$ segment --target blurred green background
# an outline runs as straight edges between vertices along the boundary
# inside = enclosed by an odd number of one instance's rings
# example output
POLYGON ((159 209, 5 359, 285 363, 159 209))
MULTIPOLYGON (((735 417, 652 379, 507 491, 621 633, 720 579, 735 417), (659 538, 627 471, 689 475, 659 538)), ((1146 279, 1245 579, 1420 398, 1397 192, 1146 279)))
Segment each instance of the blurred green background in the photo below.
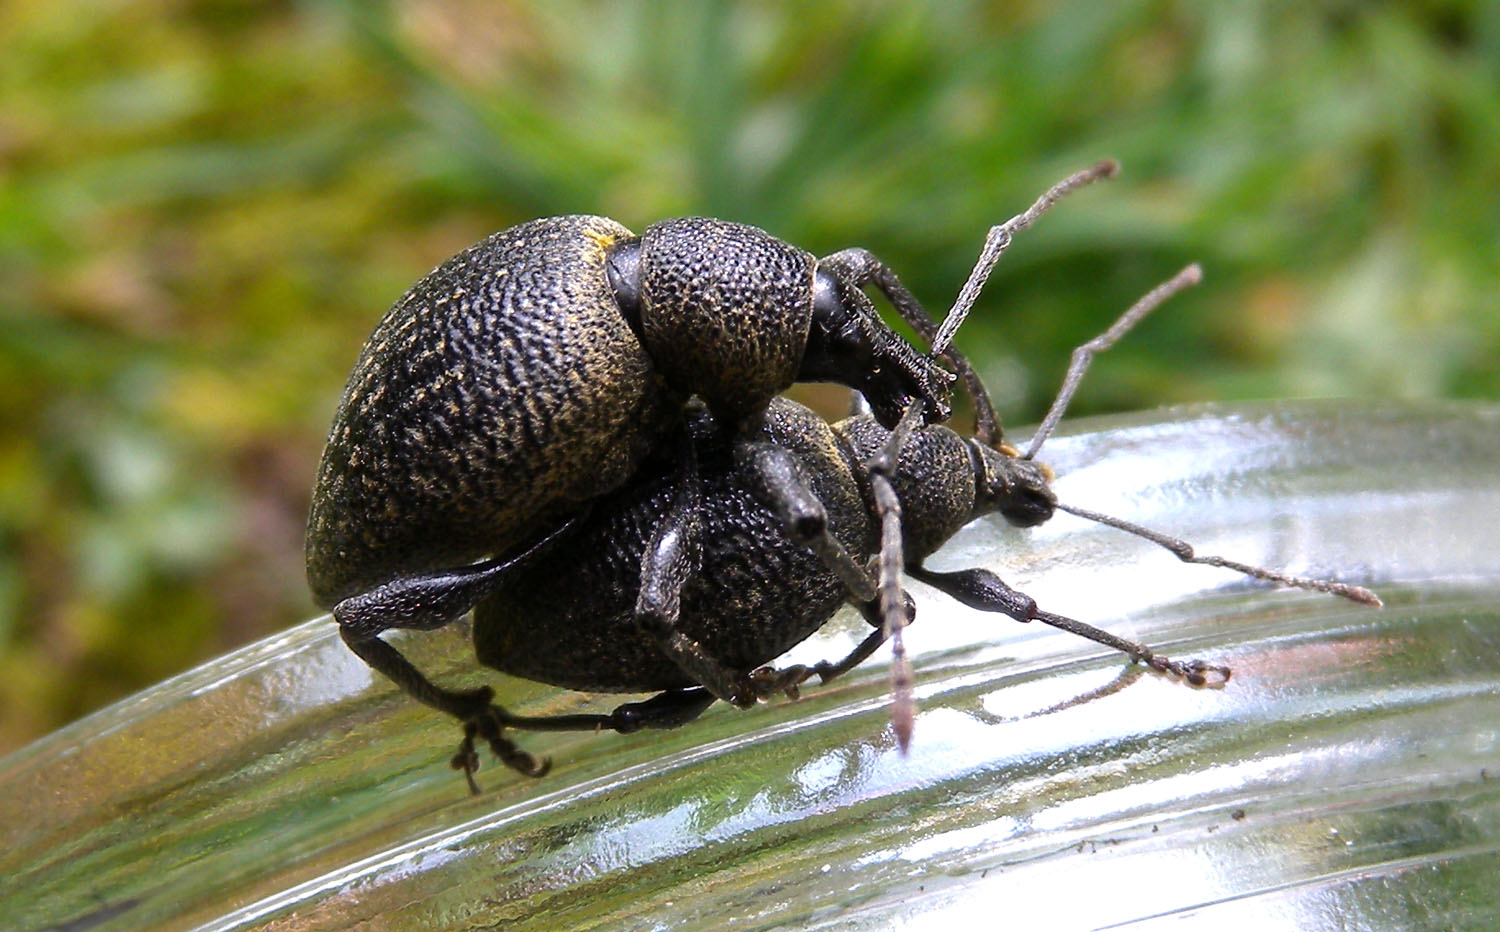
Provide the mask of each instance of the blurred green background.
POLYGON ((994 389, 1010 424, 1037 420, 1070 351, 1151 286, 1191 259, 1205 264, 1207 283, 1167 307, 1096 365, 1073 409, 1080 414, 1194 400, 1322 395, 1500 397, 1500 5, 1475 2, 818 3, 147 0, 9 1, 0 10, 0 752, 194 663, 315 614, 301 574, 301 533, 315 462, 349 365, 383 309, 430 266, 491 231, 540 214, 603 212, 638 230, 657 218, 700 212, 753 223, 820 254, 858 243, 881 253, 932 308, 946 309, 985 232, 1066 173, 1111 155, 1125 165, 1121 178, 1076 196, 1014 243, 961 337, 994 389))

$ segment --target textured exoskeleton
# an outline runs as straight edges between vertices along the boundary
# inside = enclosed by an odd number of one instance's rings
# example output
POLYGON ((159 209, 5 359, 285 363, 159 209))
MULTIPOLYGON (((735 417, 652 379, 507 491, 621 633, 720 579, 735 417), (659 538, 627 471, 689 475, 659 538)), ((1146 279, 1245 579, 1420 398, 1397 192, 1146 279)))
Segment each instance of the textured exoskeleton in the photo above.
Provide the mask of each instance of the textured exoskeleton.
MULTIPOLYGON (((636 611, 643 572, 686 480, 678 470, 643 477, 596 505, 568 542, 523 564, 476 608, 474 638, 479 661, 501 672, 571 689, 605 692, 639 692, 707 685, 716 696, 743 706, 754 703, 757 690, 748 675, 808 637, 854 596, 809 545, 825 531, 861 566, 877 552, 879 540, 876 506, 865 465, 890 435, 871 416, 859 416, 831 425, 795 401, 774 399, 761 423, 732 437, 703 410, 691 422, 699 454, 696 521, 681 532, 691 538, 689 565, 669 638, 642 625, 636 611), (678 634, 721 668, 722 676, 707 677, 669 644, 678 634)), ((1017 526, 1037 525, 1051 516, 1053 499, 1043 467, 963 438, 942 425, 915 430, 903 447, 892 481, 901 502, 904 554, 916 566, 970 520, 999 509, 1017 526)))
MULTIPOLYGON (((358 654, 416 698, 461 720, 466 734, 453 764, 471 776, 477 766, 476 739, 483 739, 508 766, 535 776, 547 768, 505 736, 505 729, 630 731, 684 725, 717 699, 745 708, 775 693, 792 693, 813 675, 826 682, 869 658, 893 629, 873 590, 859 591, 858 575, 881 548, 880 526, 883 509, 871 468, 893 435, 867 414, 831 425, 797 403, 779 397, 750 425, 730 425, 695 407, 684 427, 698 456, 693 469, 662 462, 599 502, 569 531, 565 546, 540 545, 508 562, 475 612, 474 639, 478 660, 501 672, 556 686, 596 692, 661 692, 652 699, 621 705, 610 713, 521 718, 494 704, 490 688, 459 692, 437 687, 381 639, 346 639, 358 654), (846 602, 855 604, 874 629, 852 653, 837 661, 777 669, 765 666, 819 629, 846 602)), ((1199 682, 1224 668, 1170 660, 1141 645, 1045 610, 983 568, 938 573, 923 568, 922 561, 972 519, 997 511, 1016 527, 1036 526, 1051 517, 1057 504, 1046 467, 933 424, 909 433, 886 477, 900 502, 901 548, 905 571, 972 607, 1052 624, 1120 649, 1155 668, 1199 682)))
MULTIPOLYGON (((774 398, 762 415, 743 425, 723 420, 694 404, 679 430, 696 455, 692 464, 654 459, 624 487, 600 499, 567 531, 565 547, 543 543, 499 566, 475 615, 474 639, 480 661, 502 672, 567 688, 606 692, 666 691, 654 699, 622 706, 611 714, 521 719, 492 704, 490 689, 454 693, 434 685, 380 638, 345 637, 352 649, 416 698, 463 720, 467 734, 455 764, 470 772, 477 766, 472 741, 482 737, 508 765, 530 774, 546 768, 502 735, 503 728, 605 728, 621 731, 681 725, 719 698, 744 707, 771 693, 791 690, 814 673, 828 679, 870 655, 886 636, 876 599, 855 597, 838 565, 857 573, 879 547, 877 508, 866 463, 891 434, 867 414, 832 425, 792 400, 774 398), (772 672, 761 667, 813 633, 848 601, 855 601, 876 630, 854 655, 837 664, 772 672)), ((973 517, 998 510, 1019 526, 1038 524, 1051 515, 1053 500, 1044 468, 933 425, 910 434, 891 479, 902 502, 904 546, 912 568, 973 517)))
POLYGON ((516 746, 505 729, 626 731, 682 725, 719 698, 739 706, 842 674, 893 639, 893 725, 903 749, 912 734, 911 682, 898 636, 911 612, 898 578, 903 570, 969 606, 1072 631, 1197 685, 1229 679, 1227 667, 1180 661, 1048 610, 983 568, 933 573, 921 562, 967 522, 991 511, 1024 528, 1063 510, 1148 538, 1188 562, 1232 568, 1256 578, 1381 604, 1363 587, 1285 574, 1194 551, 1185 541, 1055 500, 1048 470, 1032 459, 1064 410, 1090 361, 1164 299, 1202 276, 1193 265, 1144 296, 1100 336, 1075 350, 1063 387, 1024 456, 1000 441, 999 420, 975 371, 948 341, 1012 237, 1068 192, 1116 170, 1106 161, 1057 183, 1024 212, 990 230, 974 269, 940 328, 880 260, 858 248, 817 260, 752 228, 699 219, 658 223, 640 240, 600 218, 560 218, 516 227, 456 257, 415 287, 383 321, 350 381, 320 473, 308 538, 309 577, 352 651, 415 698, 462 721, 465 736, 454 759, 475 792, 476 742, 482 740, 511 768, 536 776, 548 766, 516 746), (521 718, 494 704, 492 689, 452 691, 434 684, 377 634, 389 627, 433 628, 477 605, 474 634, 478 659, 499 671, 562 687, 603 692, 661 692, 607 713, 521 718), (930 420, 946 416, 945 374, 878 323, 861 288, 876 286, 908 323, 957 369, 976 409, 976 436, 964 438, 930 420), (876 629, 843 660, 779 669, 765 666, 823 625, 844 602, 853 602, 876 629), (831 425, 775 393, 793 379, 841 380, 862 389, 875 412, 831 425))
POLYGON ((641 238, 605 217, 571 216, 532 221, 493 235, 441 264, 398 301, 375 329, 349 379, 319 468, 307 533, 307 573, 316 600, 346 623, 369 633, 397 623, 429 628, 463 613, 487 584, 462 569, 519 548, 625 481, 681 422, 685 401, 696 394, 726 423, 753 417, 776 394, 797 380, 836 380, 863 391, 882 420, 892 424, 911 399, 923 399, 929 420, 946 418, 948 375, 885 327, 857 283, 811 255, 752 227, 699 217, 653 224, 641 238))

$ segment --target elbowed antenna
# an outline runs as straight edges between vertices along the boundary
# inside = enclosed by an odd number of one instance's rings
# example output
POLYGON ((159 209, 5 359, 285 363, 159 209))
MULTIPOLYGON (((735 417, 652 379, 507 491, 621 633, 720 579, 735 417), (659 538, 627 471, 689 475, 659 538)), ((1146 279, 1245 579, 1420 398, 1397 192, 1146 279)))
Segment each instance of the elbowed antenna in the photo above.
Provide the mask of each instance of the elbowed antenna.
POLYGON ((993 269, 1013 238, 1013 234, 1027 228, 1066 194, 1100 179, 1113 177, 1119 170, 1119 162, 1109 159, 1077 172, 1057 183, 1040 197, 1025 211, 990 229, 975 265, 931 343, 930 355, 939 356, 945 351, 959 327, 972 308, 993 269))
POLYGON ((1025 211, 990 229, 974 265, 954 304, 940 324, 935 321, 888 267, 867 250, 857 248, 847 249, 819 261, 827 267, 841 269, 851 282, 861 287, 867 284, 877 286, 898 313, 930 346, 929 358, 943 358, 953 366, 973 404, 976 423, 975 435, 984 445, 997 448, 1001 440, 1000 421, 986 390, 964 355, 951 345, 955 333, 974 305, 989 275, 1013 239, 1013 234, 1028 227, 1065 195, 1098 179, 1111 177, 1119 171, 1118 163, 1106 159, 1089 168, 1072 174, 1052 186, 1025 211))
MULTIPOLYGON (((1033 459, 1064 414, 1095 354, 1109 349, 1144 317, 1172 296, 1202 280, 1202 269, 1195 262, 1146 294, 1124 313, 1103 333, 1074 350, 1062 387, 1043 421, 1034 434, 1024 458, 1033 459)), ((1184 562, 1228 568, 1251 577, 1291 587, 1337 595, 1365 605, 1380 607, 1383 603, 1376 594, 1363 587, 1325 579, 1294 576, 1212 555, 1199 556, 1188 542, 1131 522, 1057 501, 1055 507, 1059 510, 1124 531, 1162 546, 1184 562)))
POLYGON ((1184 562, 1227 568, 1251 577, 1290 587, 1332 594, 1369 606, 1378 608, 1383 606, 1382 600, 1373 592, 1363 587, 1325 579, 1295 576, 1213 555, 1197 555, 1193 547, 1185 541, 1122 519, 1058 502, 1056 508, 1079 517, 1118 529, 1153 542, 1168 550, 1184 562))
POLYGON ((1044 419, 1033 435, 1024 458, 1033 460, 1064 414, 1095 354, 1109 349, 1144 317, 1175 294, 1202 281, 1202 270, 1198 264, 1192 263, 1174 277, 1159 285, 1140 299, 1115 321, 1106 331, 1073 351, 1064 382, 1044 419))

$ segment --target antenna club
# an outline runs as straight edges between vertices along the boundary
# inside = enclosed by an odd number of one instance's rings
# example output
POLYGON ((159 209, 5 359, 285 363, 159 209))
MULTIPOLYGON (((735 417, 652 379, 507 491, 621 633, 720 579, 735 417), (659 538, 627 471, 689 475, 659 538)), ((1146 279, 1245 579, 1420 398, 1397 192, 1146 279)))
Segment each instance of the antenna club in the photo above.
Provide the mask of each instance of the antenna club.
POLYGON ((1203 278, 1203 270, 1199 263, 1194 262, 1183 270, 1182 277, 1185 285, 1196 285, 1202 282, 1203 278))
POLYGON ((1115 177, 1119 173, 1121 166, 1117 160, 1111 158, 1099 161, 1090 172, 1097 177, 1107 179, 1115 177))

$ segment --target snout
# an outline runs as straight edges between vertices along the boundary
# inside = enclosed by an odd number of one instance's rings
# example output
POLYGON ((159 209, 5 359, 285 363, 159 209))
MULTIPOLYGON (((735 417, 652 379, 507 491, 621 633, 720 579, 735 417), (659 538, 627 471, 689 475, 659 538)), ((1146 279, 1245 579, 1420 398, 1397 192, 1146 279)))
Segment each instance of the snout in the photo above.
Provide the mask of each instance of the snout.
POLYGON ((1018 527, 1033 527, 1044 523, 1053 516, 1056 506, 1056 497, 1050 488, 1044 486, 1040 488, 1029 488, 1020 490, 1000 508, 1000 513, 1011 524, 1018 527))
POLYGON ((1050 519, 1056 510, 1057 499, 1050 486, 1051 472, 1041 464, 987 448, 981 448, 985 463, 989 502, 993 510, 999 512, 1012 526, 1031 527, 1039 525, 1050 519))

